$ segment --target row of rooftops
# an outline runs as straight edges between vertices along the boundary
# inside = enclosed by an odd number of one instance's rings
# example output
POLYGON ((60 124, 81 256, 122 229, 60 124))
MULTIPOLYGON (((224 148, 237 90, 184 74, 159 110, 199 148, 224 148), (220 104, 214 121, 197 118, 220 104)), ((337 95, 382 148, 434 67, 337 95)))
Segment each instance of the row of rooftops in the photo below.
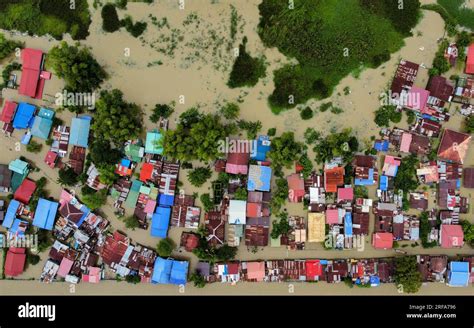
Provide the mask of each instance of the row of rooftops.
MULTIPOLYGON (((244 261, 237 261, 225 263, 218 263, 213 265, 207 262, 199 262, 196 269, 197 273, 204 277, 207 282, 237 283, 241 281, 252 282, 312 281, 324 281, 328 283, 337 283, 348 280, 357 285, 368 285, 375 287, 383 283, 390 283, 394 281, 394 275, 396 264, 393 258, 378 258, 376 259, 346 259, 330 260, 322 259, 288 260, 244 261)), ((474 257, 465 257, 460 259, 450 259, 446 256, 440 255, 433 256, 427 255, 417 255, 418 268, 424 282, 441 282, 453 287, 466 287, 474 282, 474 257)))

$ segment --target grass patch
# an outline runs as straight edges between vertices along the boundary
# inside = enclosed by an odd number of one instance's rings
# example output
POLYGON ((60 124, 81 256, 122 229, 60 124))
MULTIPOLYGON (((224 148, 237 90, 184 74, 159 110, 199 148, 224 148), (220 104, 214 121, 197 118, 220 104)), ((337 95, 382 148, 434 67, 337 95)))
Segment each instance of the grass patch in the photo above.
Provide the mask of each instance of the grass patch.
POLYGON ((404 9, 398 9, 397 2, 385 0, 373 5, 373 1, 353 0, 339 1, 295 0, 293 9, 289 9, 287 0, 264 0, 259 6, 261 18, 258 28, 259 35, 266 47, 276 47, 286 56, 297 60, 299 64, 285 66, 276 71, 274 77, 275 89, 268 100, 273 112, 277 113, 303 103, 312 98, 321 99, 328 97, 341 79, 362 67, 377 67, 390 58, 390 54, 401 48, 403 44, 403 39, 417 22, 419 15, 419 0, 404 1, 404 9))
POLYGON ((22 32, 26 32, 31 35, 37 35, 42 36, 48 34, 58 40, 62 39, 64 34, 69 33, 73 39, 78 40, 85 39, 89 34, 89 28, 91 21, 87 0, 76 0, 72 4, 70 0, 2 0, 0 3, 0 28, 8 30, 16 30, 22 32))

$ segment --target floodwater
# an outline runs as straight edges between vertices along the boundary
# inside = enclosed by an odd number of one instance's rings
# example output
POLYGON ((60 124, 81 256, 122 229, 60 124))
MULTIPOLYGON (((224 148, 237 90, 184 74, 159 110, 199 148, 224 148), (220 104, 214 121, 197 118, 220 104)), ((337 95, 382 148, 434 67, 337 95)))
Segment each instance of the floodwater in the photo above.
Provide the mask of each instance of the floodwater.
MULTIPOLYGON (((176 109, 171 119, 170 129, 176 125, 174 121, 184 110, 197 105, 204 111, 214 112, 226 101, 239 102, 242 119, 253 121, 260 120, 263 126, 261 132, 265 133, 269 128, 276 127, 278 135, 284 131, 293 131, 301 142, 306 128, 311 127, 324 133, 348 127, 358 136, 361 144, 378 134, 379 129, 373 121, 373 113, 380 105, 379 96, 387 87, 401 58, 429 66, 437 49, 437 40, 444 35, 444 23, 438 14, 423 10, 423 18, 414 30, 413 37, 405 39, 405 46, 379 68, 364 70, 358 77, 348 76, 342 80, 331 98, 321 102, 309 101, 309 105, 316 109, 323 102, 332 101, 335 105, 344 109, 344 113, 338 114, 317 112, 311 120, 301 121, 297 108, 273 115, 265 101, 273 89, 272 72, 288 61, 275 49, 265 49, 255 31, 259 19, 258 8, 259 0, 209 1, 204 7, 201 2, 185 2, 185 9, 179 9, 177 1, 157 1, 152 5, 129 3, 127 13, 137 20, 147 20, 148 29, 140 39, 134 38, 124 30, 109 34, 102 32, 100 10, 92 10, 92 23, 89 37, 80 43, 90 48, 94 56, 110 75, 104 88, 117 88, 123 91, 126 100, 140 104, 148 116, 156 103, 176 103, 176 109), (233 50, 241 41, 244 35, 248 38, 248 50, 252 55, 265 56, 268 65, 267 76, 252 88, 228 89, 226 83, 233 59, 233 50), (239 16, 235 40, 230 39, 231 3, 239 16), (344 96, 344 87, 349 87, 350 93, 344 96), (154 25, 150 15, 156 17, 154 25)), ((244 245, 239 248, 238 258, 244 260, 296 258, 360 258, 394 256, 394 251, 374 251, 367 237, 364 250, 325 251, 320 244, 308 244, 305 251, 288 251, 284 248, 265 247, 253 254, 244 245)), ((22 155, 35 163, 39 170, 31 175, 34 180, 44 175, 49 181, 46 187, 52 197, 59 198, 61 187, 56 183, 57 171, 48 167, 43 161, 47 145, 40 154, 27 153, 23 146, 17 149, 22 132, 16 131, 11 138, 0 137, 0 148, 9 150, 2 153, 1 162, 6 163, 22 155)), ((76 294, 177 294, 180 290, 171 286, 130 285, 123 283, 117 288, 117 282, 107 281, 95 286, 83 284, 76 286, 76 294)), ((185 294, 287 294, 288 283, 260 284, 258 290, 253 284, 243 283, 233 286, 217 283, 200 290, 187 286, 185 294)), ((57 283, 47 286, 34 281, 7 280, 0 283, 0 294, 69 294, 69 284, 57 283)), ((295 294, 398 294, 392 285, 368 289, 348 288, 342 284, 329 286, 325 283, 296 285, 295 294)), ((123 222, 115 214, 110 202, 101 209, 114 228, 126 232, 134 241, 154 248, 159 239, 151 237, 149 231, 126 229, 123 222)), ((3 98, 19 101, 29 101, 39 106, 54 107, 54 95, 62 90, 63 83, 53 74, 52 80, 46 83, 44 101, 35 101, 21 97, 13 90, 5 90, 3 98)), ((38 38, 6 33, 13 38, 24 41, 27 46, 47 51, 59 42, 45 37, 38 38)), ((472 289, 457 289, 435 284, 421 287, 421 294, 457 294, 472 293, 472 289)), ((209 182, 200 188, 193 187, 187 181, 185 169, 179 176, 186 194, 210 192, 209 182)), ((30 266, 20 279, 38 278, 47 257, 46 253, 41 255, 42 260, 37 266, 30 266)), ((291 215, 307 216, 302 204, 287 204, 286 208, 291 215)), ((440 254, 440 249, 422 249, 418 247, 406 247, 408 253, 440 254)), ((474 250, 466 246, 462 249, 441 251, 449 255, 474 254, 474 250)), ((428 78, 427 70, 421 68, 415 84, 424 88, 428 78)), ((191 260, 191 270, 198 260, 190 253, 176 251, 173 256, 191 260)), ((448 125, 458 131, 463 117, 455 114, 448 125)), ((178 244, 182 228, 171 228, 168 235, 178 244)), ((67 125, 74 114, 62 112, 57 114, 67 125)), ((145 125, 148 130, 157 127, 145 116, 145 125)), ((474 165, 473 151, 468 154, 467 165, 474 165)), ((405 117, 398 126, 406 128, 405 117)), ((472 198, 469 189, 464 194, 472 198)), ((472 218, 472 209, 466 217, 472 218)), ((119 11, 121 18, 125 12, 119 11)))

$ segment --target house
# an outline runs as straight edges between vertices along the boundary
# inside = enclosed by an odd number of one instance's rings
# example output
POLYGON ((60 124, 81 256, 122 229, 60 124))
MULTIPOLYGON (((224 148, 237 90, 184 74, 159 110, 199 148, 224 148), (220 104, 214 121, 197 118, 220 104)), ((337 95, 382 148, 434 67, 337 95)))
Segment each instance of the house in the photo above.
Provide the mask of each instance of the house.
POLYGON ((467 287, 469 283, 469 276, 470 278, 469 269, 469 262, 465 262, 451 261, 449 265, 448 278, 448 283, 447 281, 448 286, 453 287, 467 287))
POLYGON ((36 227, 48 230, 52 230, 53 228, 59 204, 60 203, 50 201, 42 198, 40 198, 36 209, 33 224, 36 227))
POLYGON ((145 146, 144 152, 148 154, 157 154, 161 155, 163 153, 163 149, 160 143, 161 138, 162 140, 162 134, 155 130, 147 132, 145 146))
POLYGON ((12 225, 14 221, 21 206, 20 202, 16 201, 15 199, 11 200, 8 206, 4 219, 2 223, 2 226, 8 229, 11 228, 12 225))
POLYGON ((91 118, 88 116, 83 116, 81 117, 76 117, 72 118, 71 127, 70 131, 69 144, 80 147, 84 148, 88 148, 88 142, 91 122, 91 118))
POLYGON ((53 120, 55 112, 53 110, 45 108, 41 108, 39 112, 35 117, 31 129, 31 135, 45 140, 48 139, 53 124, 53 120))
POLYGON ((349 266, 347 261, 345 260, 329 260, 331 261, 327 261, 326 270, 326 281, 329 283, 338 283, 342 281, 347 277, 349 276, 349 266))
POLYGON ((393 245, 393 242, 394 238, 392 233, 384 232, 376 232, 378 233, 374 233, 372 244, 375 249, 391 249, 393 245))
POLYGON ((330 193, 334 193, 337 192, 337 187, 343 185, 344 183, 344 168, 342 167, 337 166, 337 167, 325 169, 324 172, 324 183, 326 192, 330 193))
POLYGON ((107 187, 105 184, 100 181, 100 173, 99 171, 93 163, 92 162, 86 172, 87 176, 86 185, 91 188, 98 191, 107 187))
POLYGON ((354 191, 352 187, 346 187, 342 188, 338 188, 337 193, 337 202, 339 203, 343 203, 347 202, 351 203, 353 201, 354 197, 354 191))
POLYGON ((84 168, 84 165, 86 157, 86 148, 78 146, 73 146, 73 147, 69 156, 69 163, 68 161, 69 166, 73 169, 75 173, 79 175, 83 172, 84 168))
POLYGON ((0 121, 5 123, 3 124, 10 124, 12 121, 15 115, 18 105, 17 103, 10 101, 6 100, 3 109, 0 115, 0 121))
POLYGON ((46 283, 51 283, 54 279, 59 269, 59 265, 53 261, 49 259, 46 263, 40 276, 40 281, 46 283))
POLYGON ((382 169, 383 175, 390 177, 395 177, 398 171, 398 168, 401 164, 401 158, 388 155, 386 155, 384 160, 384 164, 382 169))
POLYGON ((83 282, 94 283, 99 283, 99 282, 101 279, 101 270, 99 267, 95 267, 89 266, 87 269, 88 273, 86 274, 83 273, 82 276, 82 280, 83 282))
POLYGON ((101 250, 100 255, 104 263, 110 267, 115 270, 118 265, 120 264, 130 245, 130 239, 124 235, 117 231, 115 231, 112 235, 108 235, 105 239, 104 244, 101 250))
POLYGON ((34 98, 41 99, 43 91, 44 85, 44 79, 41 78, 43 67, 44 60, 42 51, 36 49, 26 48, 21 51, 22 65, 22 71, 19 89, 19 94, 27 96, 34 98))
POLYGON ((422 88, 416 86, 412 86, 408 92, 403 94, 401 101, 403 106, 407 108, 417 112, 421 112, 425 109, 428 99, 430 95, 430 92, 422 88))
POLYGON ((151 235, 154 237, 165 238, 167 237, 170 218, 171 212, 171 208, 167 207, 158 206, 155 212, 152 217, 151 235))
POLYGON ((370 218, 369 213, 365 213, 357 211, 352 214, 352 226, 354 235, 368 235, 369 233, 369 222, 370 218))
POLYGON ((7 252, 4 267, 4 275, 10 277, 14 277, 18 276, 23 273, 24 268, 26 260, 26 252, 25 248, 10 247, 7 252))
POLYGON ((419 66, 418 64, 405 60, 401 60, 398 66, 393 80, 391 86, 392 98, 401 94, 402 90, 411 88, 416 78, 418 72, 419 66))
POLYGON ((264 247, 268 245, 269 235, 270 217, 260 217, 258 218, 247 218, 246 222, 245 233, 245 242, 246 246, 260 247, 264 247))
POLYGON ((305 261, 306 273, 306 280, 309 281, 319 281, 323 276, 323 265, 320 260, 307 260, 305 261))
POLYGON ((25 179, 21 184, 14 194, 14 199, 17 200, 26 205, 28 204, 33 194, 36 189, 36 184, 33 180, 25 179))
POLYGON ((308 213, 308 237, 307 241, 310 242, 324 242, 325 240, 325 217, 324 213, 308 213))
POLYGON ((1 164, 0 165, 0 192, 4 192, 5 193, 10 192, 11 184, 12 172, 8 167, 7 165, 1 164))
POLYGON ((464 168, 463 171, 463 186, 466 188, 474 188, 474 168, 464 168))
POLYGON ((353 162, 354 170, 354 184, 362 186, 368 186, 376 184, 378 175, 378 172, 376 166, 376 158, 372 156, 368 155, 356 155, 353 162))
POLYGON ((199 224, 200 216, 200 209, 194 206, 194 197, 190 195, 180 195, 175 198, 171 216, 171 226, 180 227, 192 228, 197 229, 199 224))
POLYGON ((232 262, 234 263, 230 263, 218 264, 217 273, 223 283, 226 282, 234 284, 235 283, 239 281, 241 276, 241 270, 240 263, 238 262, 232 262))
POLYGON ((227 155, 226 169, 225 171, 226 173, 247 175, 248 171, 248 164, 250 156, 249 152, 245 151, 236 151, 232 152, 229 152, 227 155))
POLYGON ((27 129, 32 126, 31 125, 33 121, 34 114, 36 110, 36 106, 26 103, 20 103, 17 108, 13 121, 12 125, 14 129, 27 129))
POLYGON ((447 47, 445 51, 444 56, 450 63, 451 66, 455 66, 456 65, 456 61, 458 57, 459 53, 458 47, 457 47, 456 43, 450 43, 448 47, 447 47))
POLYGON ((187 277, 189 262, 185 261, 178 261, 170 259, 164 259, 158 257, 155 262, 153 272, 151 279, 151 284, 167 284, 184 285, 187 281, 187 277))
POLYGON ((444 106, 444 102, 450 102, 452 99, 454 91, 454 86, 448 83, 446 78, 441 76, 434 76, 430 78, 427 88, 430 94, 428 100, 428 104, 433 106, 442 107, 444 106))
POLYGON ((438 151, 438 159, 461 164, 462 164, 469 148, 469 144, 472 138, 469 134, 459 132, 448 129, 445 129, 442 137, 438 151))
POLYGON ((289 191, 288 193, 288 197, 290 202, 302 202, 303 199, 305 194, 304 183, 304 181, 301 175, 297 173, 294 173, 287 177, 288 187, 289 191))
POLYGON ((154 168, 154 165, 150 163, 144 163, 140 171, 140 176, 139 180, 145 183, 149 180, 151 180, 154 168))
POLYGON ((444 283, 448 265, 448 260, 447 256, 439 256, 421 255, 417 255, 418 271, 421 273, 423 282, 439 282, 444 283))
POLYGON ((139 162, 141 161, 144 156, 145 150, 145 149, 142 145, 142 141, 140 141, 133 143, 129 143, 125 146, 124 151, 125 155, 134 162, 138 163, 139 162))
POLYGON ((65 257, 63 257, 59 266, 58 273, 57 271, 57 276, 60 277, 64 278, 68 275, 71 270, 74 263, 74 261, 69 259, 65 257))
POLYGON ((180 240, 180 247, 183 247, 187 252, 191 252, 196 248, 199 246, 199 236, 196 234, 188 232, 182 232, 180 240))
POLYGON ((264 261, 261 261, 257 262, 243 262, 242 265, 242 271, 245 272, 246 270, 246 279, 247 281, 256 282, 260 282, 264 281, 265 275, 265 263, 264 261))
POLYGON ((424 211, 428 209, 428 194, 425 192, 411 192, 409 200, 410 208, 415 209, 422 211, 424 211))
POLYGON ((266 160, 266 154, 270 151, 271 147, 271 142, 269 136, 263 135, 259 135, 256 141, 256 150, 253 150, 250 159, 262 162, 266 160))
POLYGON ((53 142, 51 146, 51 151, 56 152, 60 158, 65 157, 68 151, 69 138, 70 134, 70 128, 66 126, 60 125, 53 130, 53 142))
POLYGON ((471 98, 474 98, 474 78, 470 77, 459 77, 457 81, 457 84, 455 90, 455 96, 461 98, 460 100, 463 102, 468 103, 464 106, 469 108, 464 108, 464 112, 470 112, 469 107, 469 103, 471 102, 471 98))
POLYGON ((51 151, 48 151, 44 160, 44 161, 49 167, 54 169, 56 165, 58 158, 58 154, 50 150, 51 151))
POLYGON ((464 235, 463 230, 461 225, 441 224, 440 235, 440 243, 442 248, 447 248, 462 247, 464 243, 464 235))
POLYGON ((244 224, 246 223, 246 201, 240 200, 230 200, 229 205, 229 210, 228 208, 229 214, 228 223, 231 224, 235 225, 244 224))
POLYGON ((266 192, 270 191, 270 186, 272 174, 272 170, 269 166, 253 165, 249 166, 248 180, 247 189, 250 191, 261 191, 266 192))
POLYGON ((467 52, 466 64, 465 73, 473 75, 474 73, 474 43, 468 47, 467 52))
POLYGON ((189 268, 189 262, 187 261, 181 261, 173 260, 172 267, 170 275, 170 283, 176 285, 185 285, 187 281, 187 276, 189 268))
POLYGON ((416 170, 416 174, 421 183, 428 184, 438 183, 439 181, 439 177, 438 166, 437 162, 433 161, 432 161, 424 163, 420 163, 420 168, 416 170))
POLYGON ((225 222, 222 215, 220 211, 210 211, 205 214, 205 225, 207 232, 207 240, 209 244, 215 246, 224 243, 225 233, 225 222))

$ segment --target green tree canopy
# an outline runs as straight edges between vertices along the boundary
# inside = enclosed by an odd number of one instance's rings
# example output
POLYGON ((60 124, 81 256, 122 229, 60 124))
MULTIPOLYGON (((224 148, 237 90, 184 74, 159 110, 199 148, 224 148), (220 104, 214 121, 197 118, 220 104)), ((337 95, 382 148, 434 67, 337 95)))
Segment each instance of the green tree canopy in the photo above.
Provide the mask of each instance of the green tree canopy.
POLYGON ((200 167, 189 171, 187 176, 190 183, 194 186, 199 187, 203 185, 212 175, 212 171, 207 167, 200 167))
POLYGON ((169 238, 165 238, 160 240, 157 246, 157 253, 162 257, 169 257, 172 253, 172 252, 175 247, 175 245, 173 241, 169 238))
POLYGON ((422 278, 421 274, 418 269, 417 261, 415 256, 404 256, 395 258, 395 270, 394 274, 395 284, 403 286, 403 293, 416 293, 421 286, 422 282, 422 278))
POLYGON ((284 167, 290 167, 294 162, 298 160, 303 148, 302 144, 296 141, 295 140, 293 132, 287 131, 280 136, 273 139, 271 145, 271 149, 268 153, 268 157, 272 163, 272 167, 277 169, 284 167))

